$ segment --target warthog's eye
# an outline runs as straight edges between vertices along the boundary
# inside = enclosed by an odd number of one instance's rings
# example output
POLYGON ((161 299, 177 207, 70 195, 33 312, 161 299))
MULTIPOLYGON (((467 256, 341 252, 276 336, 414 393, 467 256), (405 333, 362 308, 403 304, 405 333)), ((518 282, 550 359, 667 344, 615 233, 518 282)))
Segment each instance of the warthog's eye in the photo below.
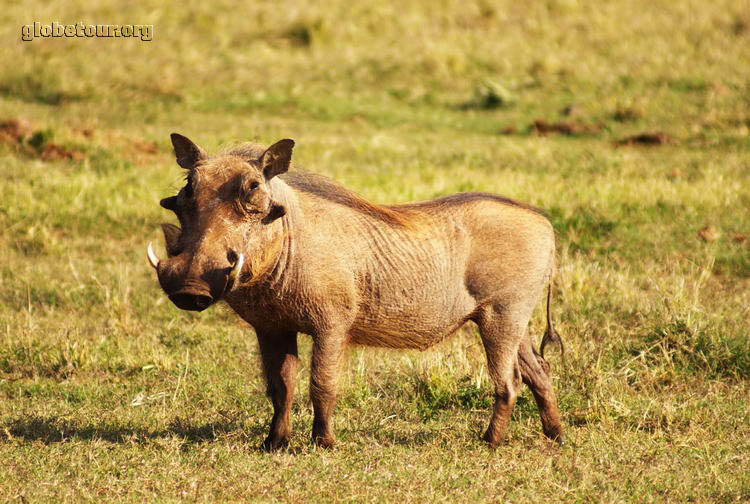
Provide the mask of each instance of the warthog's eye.
POLYGON ((259 187, 259 182, 255 181, 253 181, 249 184, 248 184, 247 188, 244 193, 244 199, 246 202, 250 202, 254 195, 255 190, 259 187))
POLYGON ((266 201, 267 197, 264 192, 259 190, 261 182, 257 180, 247 179, 243 179, 239 186, 239 193, 236 200, 238 209, 241 215, 254 214, 260 213, 267 205, 266 201))

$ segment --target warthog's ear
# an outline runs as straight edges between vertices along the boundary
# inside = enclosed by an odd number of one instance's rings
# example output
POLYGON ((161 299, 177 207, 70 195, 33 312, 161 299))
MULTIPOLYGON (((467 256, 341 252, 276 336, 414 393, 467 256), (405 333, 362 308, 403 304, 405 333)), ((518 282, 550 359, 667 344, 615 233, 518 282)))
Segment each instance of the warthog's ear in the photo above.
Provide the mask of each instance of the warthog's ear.
POLYGON ((172 133, 170 136, 175 152, 177 164, 184 169, 191 169, 201 160, 207 157, 206 153, 198 146, 186 137, 176 133, 172 133))
POLYGON ((278 175, 285 172, 289 169, 293 149, 295 142, 290 139, 282 139, 271 146, 260 156, 260 164, 266 179, 269 180, 278 175))
POLYGON ((162 223, 161 226, 165 239, 167 254, 171 257, 179 254, 178 240, 181 234, 181 229, 174 225, 166 223, 162 223))

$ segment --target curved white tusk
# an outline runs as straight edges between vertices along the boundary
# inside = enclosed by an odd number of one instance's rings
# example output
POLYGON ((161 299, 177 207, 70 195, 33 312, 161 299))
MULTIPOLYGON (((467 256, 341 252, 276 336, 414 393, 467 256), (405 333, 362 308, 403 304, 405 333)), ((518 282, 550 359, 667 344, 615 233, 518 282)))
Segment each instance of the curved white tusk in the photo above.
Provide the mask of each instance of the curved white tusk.
POLYGON ((240 253, 238 258, 235 264, 230 272, 228 276, 229 281, 232 282, 236 281, 241 271, 244 264, 244 254, 240 253))
POLYGON ((156 254, 154 252, 152 247, 152 243, 149 243, 147 250, 147 255, 150 265, 155 269, 157 269, 160 261, 156 254))

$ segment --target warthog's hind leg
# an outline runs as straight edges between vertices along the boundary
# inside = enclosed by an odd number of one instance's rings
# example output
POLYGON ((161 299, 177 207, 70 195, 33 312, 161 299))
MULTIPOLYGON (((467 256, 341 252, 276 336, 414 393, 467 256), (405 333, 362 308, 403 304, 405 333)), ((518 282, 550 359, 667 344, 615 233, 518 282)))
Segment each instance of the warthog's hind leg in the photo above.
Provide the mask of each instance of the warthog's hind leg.
POLYGON ((532 391, 540 413, 544 433, 549 438, 555 440, 559 443, 563 444, 563 438, 559 412, 556 398, 549 375, 549 366, 545 360, 533 350, 531 339, 527 335, 521 342, 518 353, 520 369, 523 381, 532 391))
POLYGON ((481 338, 486 352, 489 374, 494 386, 495 402, 490 422, 483 438, 490 446, 495 447, 505 439, 512 411, 517 398, 521 383, 521 376, 518 364, 518 347, 528 319, 525 313, 518 313, 512 310, 487 307, 478 318, 477 322, 479 326, 481 338))
POLYGON ((291 433, 290 422, 290 411, 292 407, 298 360, 297 351, 297 334, 293 332, 289 333, 272 333, 260 331, 256 331, 258 339, 267 386, 267 392, 273 404, 274 412, 269 433, 262 446, 266 450, 274 450, 288 446, 291 433))

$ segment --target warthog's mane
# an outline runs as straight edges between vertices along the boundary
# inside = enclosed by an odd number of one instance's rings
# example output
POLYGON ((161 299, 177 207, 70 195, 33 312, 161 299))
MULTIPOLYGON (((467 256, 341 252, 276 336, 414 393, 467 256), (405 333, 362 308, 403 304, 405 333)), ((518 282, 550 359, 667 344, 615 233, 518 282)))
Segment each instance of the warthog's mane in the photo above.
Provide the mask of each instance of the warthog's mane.
POLYGON ((438 208, 442 206, 446 206, 484 200, 494 201, 506 205, 512 206, 533 212, 545 217, 547 217, 546 213, 542 210, 531 205, 509 198, 495 194, 479 192, 469 192, 467 193, 459 193, 441 197, 435 199, 422 202, 409 203, 393 206, 393 208, 406 210, 411 209, 423 209, 428 210, 432 208, 438 208))
POLYGON ((428 201, 393 205, 379 205, 371 202, 322 175, 304 172, 292 171, 281 175, 282 180, 295 189, 353 209, 388 223, 401 226, 409 226, 414 219, 418 219, 419 214, 413 211, 426 211, 435 210, 446 206, 459 205, 476 201, 491 201, 524 209, 546 217, 543 211, 533 206, 508 198, 494 194, 477 192, 453 194, 428 201))
POLYGON ((281 175, 282 180, 294 189, 353 209, 364 214, 390 224, 400 226, 409 226, 409 216, 390 207, 376 204, 369 201, 352 191, 342 186, 325 176, 307 172, 291 171, 281 175))
MULTIPOLYGON (((543 211, 533 206, 505 197, 493 194, 477 192, 455 194, 427 201, 394 205, 381 205, 371 202, 327 177, 319 174, 301 171, 290 171, 281 175, 281 179, 294 189, 350 208, 386 223, 407 228, 415 216, 410 210, 425 210, 436 209, 441 207, 483 200, 489 200, 531 211, 540 215, 545 216, 543 211)), ((224 150, 223 155, 237 156, 246 159, 259 159, 267 147, 254 143, 246 143, 224 150)))

